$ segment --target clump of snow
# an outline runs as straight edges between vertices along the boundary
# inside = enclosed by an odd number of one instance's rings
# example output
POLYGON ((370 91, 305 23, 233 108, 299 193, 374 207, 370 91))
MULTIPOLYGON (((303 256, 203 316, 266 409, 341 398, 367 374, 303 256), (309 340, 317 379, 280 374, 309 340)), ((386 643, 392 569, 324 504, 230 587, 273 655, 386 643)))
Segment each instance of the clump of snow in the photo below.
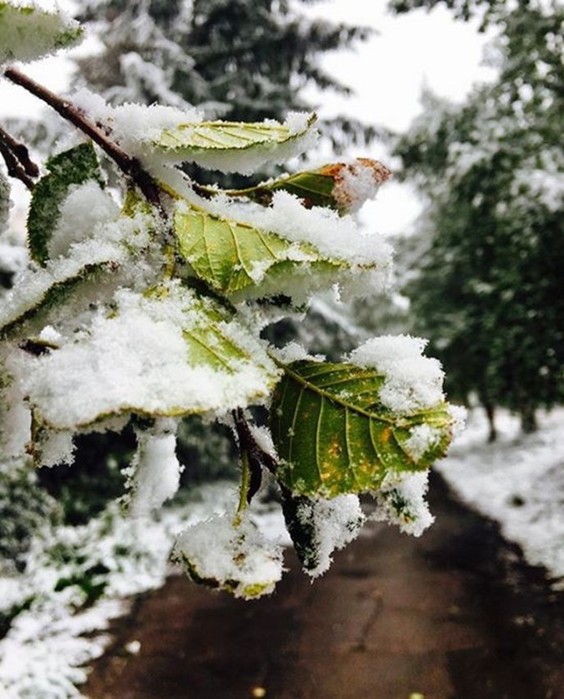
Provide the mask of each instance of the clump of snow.
POLYGON ((203 117, 202 113, 195 108, 183 109, 155 104, 150 106, 133 103, 128 103, 114 107, 109 104, 100 96, 85 88, 80 88, 73 96, 73 100, 91 119, 98 121, 111 128, 113 136, 117 141, 129 154, 142 158, 147 155, 146 142, 157 138, 163 130, 175 128, 179 123, 199 123, 203 117))
POLYGON ((423 455, 440 441, 442 435, 441 431, 426 424, 421 424, 411 428, 409 438, 402 444, 407 450, 409 455, 417 462, 423 455))
POLYGON ((369 518, 377 521, 385 521, 398 526, 402 532, 418 537, 433 523, 434 518, 429 511, 425 496, 428 489, 428 471, 414 473, 388 475, 380 489, 373 493, 376 504, 376 508, 369 518))
POLYGON ((36 3, 13 0, 9 3, 2 3, 0 10, 0 64, 15 61, 30 61, 55 51, 60 48, 74 44, 82 37, 82 31, 79 24, 58 9, 52 12, 47 12, 39 8, 36 3))
POLYGON ((287 128, 290 135, 296 135, 305 132, 308 128, 312 117, 311 113, 300 111, 296 111, 288 113, 282 125, 287 128))
POLYGON ((304 360, 318 362, 326 361, 324 355, 313 355, 309 353, 303 345, 295 341, 291 341, 282 348, 278 348, 271 350, 277 359, 284 364, 289 364, 295 362, 304 360))
POLYGON ((259 448, 266 454, 271 457, 274 461, 278 461, 278 455, 273 440, 271 432, 267 426, 257 425, 252 422, 249 423, 249 428, 254 439, 259 448))
POLYGON ((364 158, 360 158, 351 163, 343 163, 336 172, 336 165, 331 168, 335 178, 335 183, 332 193, 340 210, 352 213, 358 211, 366 201, 374 198, 381 184, 390 178, 391 172, 383 165, 376 161, 364 158))
POLYGON ((174 496, 178 489, 180 480, 181 468, 176 455, 176 442, 177 420, 161 418, 156 420, 152 428, 136 431, 138 447, 132 466, 134 474, 131 485, 132 490, 129 503, 130 511, 133 516, 142 516, 158 508, 167 500, 174 496))
POLYGON ((41 466, 49 467, 62 464, 71 465, 74 460, 75 445, 73 438, 73 433, 68 431, 53 431, 49 430, 41 440, 39 460, 41 466))
POLYGON ((248 516, 243 516, 234 523, 232 516, 224 515, 188 527, 177 539, 173 556, 184 565, 187 573, 194 581, 228 590, 236 597, 252 599, 271 593, 282 574, 282 547, 267 540, 248 516))
POLYGON ((60 207, 58 222, 48 243, 49 258, 54 258, 67 254, 72 245, 92 237, 96 237, 96 231, 102 229, 115 219, 119 211, 116 203, 101 187, 96 181, 91 180, 79 185, 74 185, 60 207))
POLYGON ((379 394, 381 404, 399 414, 432 407, 443 401, 442 387, 444 375, 439 360, 422 356, 426 343, 424 339, 403 335, 397 336, 385 336, 371 339, 350 353, 349 361, 358 366, 375 368, 384 375, 385 380, 379 394))
POLYGON ((346 494, 330 499, 301 499, 298 505, 296 516, 300 529, 310 533, 307 547, 301 547, 300 556, 306 573, 313 578, 318 577, 327 571, 331 565, 333 552, 343 548, 357 537, 365 521, 365 517, 361 509, 358 496, 351 494, 346 494))

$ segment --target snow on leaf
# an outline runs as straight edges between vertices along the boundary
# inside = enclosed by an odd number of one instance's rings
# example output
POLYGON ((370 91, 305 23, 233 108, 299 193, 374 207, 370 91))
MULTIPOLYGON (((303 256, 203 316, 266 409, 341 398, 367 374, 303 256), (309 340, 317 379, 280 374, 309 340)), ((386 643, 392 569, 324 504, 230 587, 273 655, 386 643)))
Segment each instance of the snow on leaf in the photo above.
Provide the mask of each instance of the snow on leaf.
MULTIPOLYGON (((296 257, 296 245, 275 234, 264 231, 250 225, 212 215, 204 211, 185 209, 178 209, 175 216, 175 229, 182 255, 192 267, 197 275, 219 291, 228 294, 259 284, 269 269, 276 265, 289 261, 296 257)), ((299 248, 303 262, 314 262, 316 257, 313 247, 303 245, 299 248)))
POLYGON ((437 459, 444 456, 451 439, 452 416, 443 400, 425 409, 397 413, 382 404, 380 392, 385 383, 385 376, 374 368, 345 363, 340 364, 300 361, 284 367, 285 374, 275 389, 271 411, 271 425, 274 442, 282 463, 277 475, 280 482, 295 494, 331 497, 346 493, 358 493, 377 490, 388 473, 409 472, 427 469, 437 459), (408 447, 413 429, 426 424, 434 429, 433 439, 428 448, 417 453, 408 447))
POLYGON ((115 296, 115 309, 111 314, 99 313, 88 328, 59 349, 46 356, 28 359, 29 366, 24 383, 30 403, 39 419, 54 429, 77 429, 110 417, 131 414, 153 417, 171 417, 211 411, 224 411, 266 398, 277 377, 277 371, 260 341, 253 336, 216 302, 199 296, 179 284, 169 283, 142 294, 126 290, 118 291, 115 296))
POLYGON ((40 180, 34 189, 28 217, 28 244, 31 256, 36 261, 44 266, 49 256, 48 243, 57 225, 60 214, 60 208, 72 187, 93 180, 101 182, 100 170, 96 154, 92 144, 87 142, 56 155, 47 162, 49 173, 40 180))
POLYGON ((82 37, 83 31, 77 22, 67 17, 62 12, 48 12, 39 8, 32 3, 0 2, 0 64, 15 61, 27 61, 35 59, 59 49, 70 46, 78 42, 82 37))
MULTIPOLYGON (((374 160, 359 158, 353 162, 329 164, 315 170, 303 171, 252 187, 239 190, 227 190, 227 195, 234 197, 246 197, 263 205, 267 205, 271 203, 274 192, 281 190, 297 196, 306 207, 318 206, 334 209, 343 214, 358 210, 366 200, 373 198, 376 194, 380 185, 390 177, 391 173, 385 166, 374 160)), ((209 187, 208 193, 213 196, 214 190, 209 187)))
POLYGON ((233 518, 225 515, 211 518, 188 527, 178 538, 173 553, 174 558, 182 563, 188 575, 194 582, 214 588, 225 590, 240 598, 253 599, 271 593, 282 574, 282 548, 264 537, 250 518, 244 517, 237 523, 233 523, 233 518))
POLYGON ((358 497, 354 494, 340 495, 330 500, 315 497, 293 496, 289 493, 283 492, 282 504, 285 520, 297 554, 305 572, 312 577, 317 577, 329 569, 332 559, 332 554, 335 549, 341 549, 357 537, 365 521, 365 517, 361 510, 358 497))
POLYGON ((313 133, 310 129, 316 118, 313 114, 304 114, 302 118, 293 122, 289 120, 283 123, 270 120, 260 123, 250 123, 222 121, 181 123, 173 128, 164 128, 157 137, 152 137, 145 145, 155 153, 160 154, 166 162, 194 162, 204 167, 230 172, 252 173, 258 166, 268 163, 281 163, 302 152, 313 144, 313 133))
POLYGON ((181 205, 177 209, 175 215, 175 228, 180 253, 190 265, 195 274, 220 293, 248 299, 282 294, 295 299, 297 304, 303 303, 313 292, 341 283, 346 286, 360 285, 364 279, 366 289, 370 290, 372 279, 380 274, 379 260, 356 263, 345 258, 331 257, 309 241, 288 240, 283 235, 249 224, 181 205))

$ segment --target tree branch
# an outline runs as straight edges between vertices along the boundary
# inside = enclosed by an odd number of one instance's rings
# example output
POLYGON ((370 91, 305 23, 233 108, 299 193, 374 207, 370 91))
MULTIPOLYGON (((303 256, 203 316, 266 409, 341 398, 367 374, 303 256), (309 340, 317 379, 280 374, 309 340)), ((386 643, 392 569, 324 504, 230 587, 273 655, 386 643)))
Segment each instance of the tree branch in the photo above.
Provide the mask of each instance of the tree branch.
POLYGON ((0 152, 6 164, 10 176, 18 179, 31 191, 35 184, 34 180, 39 174, 39 168, 31 159, 27 148, 24 144, 17 140, 0 126, 0 152))
POLYGON ((154 179, 142 166, 139 160, 129 155, 117 144, 109 138, 107 134, 78 107, 68 100, 62 98, 36 82, 15 68, 11 67, 4 71, 5 78, 22 87, 50 106, 66 120, 70 122, 94 141, 139 188, 148 201, 158 207, 162 215, 167 218, 166 211, 162 203, 160 188, 154 179))

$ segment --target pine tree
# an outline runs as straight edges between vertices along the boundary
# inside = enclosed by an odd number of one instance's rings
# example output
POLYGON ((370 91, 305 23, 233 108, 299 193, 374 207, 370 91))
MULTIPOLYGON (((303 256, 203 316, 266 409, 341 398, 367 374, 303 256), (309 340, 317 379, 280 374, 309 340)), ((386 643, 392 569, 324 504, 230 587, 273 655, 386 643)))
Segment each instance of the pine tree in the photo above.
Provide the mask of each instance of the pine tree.
MULTIPOLYGON (((501 2, 446 3, 465 18, 482 12, 483 26, 497 22, 503 30, 498 41, 499 79, 493 84, 476 89, 462 108, 450 105, 426 94, 423 113, 409 133, 399 139, 396 148, 404 163, 405 175, 416 182, 429 199, 428 217, 434 230, 424 255, 421 274, 408 286, 417 327, 430 335, 446 367, 452 392, 464 396, 475 392, 491 417, 495 406, 506 406, 520 415, 525 432, 536 428, 535 409, 551 406, 563 398, 564 318, 562 263, 563 160, 559 137, 564 92, 561 68, 562 36, 559 30, 564 14, 556 5, 529 3, 512 8, 501 2)), ((433 0, 400 1, 393 3, 400 10, 439 4, 433 0)))
MULTIPOLYGON (((351 91, 319 66, 319 59, 324 53, 350 46, 367 38, 372 31, 366 27, 348 26, 305 17, 288 0, 171 0, 137 0, 133 2, 81 0, 84 18, 92 24, 104 48, 99 55, 78 61, 82 78, 113 102, 136 101, 148 104, 155 102, 177 106, 196 105, 203 108, 208 116, 237 121, 261 121, 268 118, 283 119, 288 110, 311 110, 313 106, 302 97, 306 86, 348 95, 351 91)), ((337 150, 352 141, 363 142, 375 136, 374 128, 344 115, 325 123, 322 128, 337 150)))

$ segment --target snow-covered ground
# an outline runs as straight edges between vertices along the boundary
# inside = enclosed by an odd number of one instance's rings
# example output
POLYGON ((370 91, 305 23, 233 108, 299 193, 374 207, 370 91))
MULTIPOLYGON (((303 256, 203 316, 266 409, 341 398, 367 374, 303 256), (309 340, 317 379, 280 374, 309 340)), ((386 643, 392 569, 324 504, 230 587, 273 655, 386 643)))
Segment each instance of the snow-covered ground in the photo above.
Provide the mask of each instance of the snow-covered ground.
POLYGON ((540 431, 530 435, 520 434, 518 419, 501 412, 498 419, 499 438, 495 444, 487 444, 487 424, 484 415, 478 411, 471 413, 466 429, 451 448, 450 456, 436 467, 464 502, 488 517, 500 522, 504 537, 520 545, 529 564, 545 566, 556 587, 564 588, 564 409, 560 408, 540 417, 540 431))

